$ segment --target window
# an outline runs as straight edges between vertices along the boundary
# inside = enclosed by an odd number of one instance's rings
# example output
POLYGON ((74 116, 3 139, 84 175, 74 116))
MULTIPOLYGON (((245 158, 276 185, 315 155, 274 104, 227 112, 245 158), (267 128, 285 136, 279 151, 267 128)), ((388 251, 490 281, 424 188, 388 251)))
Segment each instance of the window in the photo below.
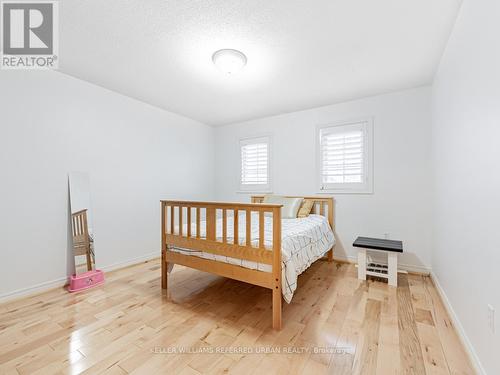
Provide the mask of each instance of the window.
POLYGON ((373 190, 373 166, 372 159, 373 137, 373 126, 371 120, 358 121, 326 126, 318 128, 319 154, 319 170, 320 190, 341 193, 371 193, 373 190))
POLYGON ((270 190, 270 137, 259 137, 259 138, 240 139, 241 170, 240 179, 240 190, 244 191, 265 192, 270 190))

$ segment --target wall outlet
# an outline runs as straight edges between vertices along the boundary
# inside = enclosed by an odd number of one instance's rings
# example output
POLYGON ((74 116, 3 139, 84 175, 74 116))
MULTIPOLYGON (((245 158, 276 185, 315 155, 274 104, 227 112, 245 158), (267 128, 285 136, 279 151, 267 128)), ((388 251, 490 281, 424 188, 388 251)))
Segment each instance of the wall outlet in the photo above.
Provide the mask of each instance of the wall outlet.
POLYGON ((488 304, 488 325, 492 333, 495 333, 495 310, 493 306, 488 304))

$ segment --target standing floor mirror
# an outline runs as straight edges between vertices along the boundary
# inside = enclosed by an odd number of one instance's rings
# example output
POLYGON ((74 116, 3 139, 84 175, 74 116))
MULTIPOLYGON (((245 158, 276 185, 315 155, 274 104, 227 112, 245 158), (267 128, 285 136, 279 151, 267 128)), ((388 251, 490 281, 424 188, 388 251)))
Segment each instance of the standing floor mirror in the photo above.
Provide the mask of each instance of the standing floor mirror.
POLYGON ((71 277, 69 290, 72 292, 90 288, 103 282, 104 278, 102 271, 96 270, 95 261, 95 245, 93 225, 93 214, 91 208, 89 175, 87 173, 77 172, 73 172, 69 174, 69 183, 71 214, 71 228, 72 246, 74 258, 75 272, 71 277))

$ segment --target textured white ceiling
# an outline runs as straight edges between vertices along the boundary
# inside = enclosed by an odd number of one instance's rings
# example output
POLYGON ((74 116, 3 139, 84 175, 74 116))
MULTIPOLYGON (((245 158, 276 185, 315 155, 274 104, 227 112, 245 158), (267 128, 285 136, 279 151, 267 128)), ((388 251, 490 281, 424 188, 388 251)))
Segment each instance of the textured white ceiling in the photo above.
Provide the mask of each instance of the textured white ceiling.
POLYGON ((212 125, 221 125, 271 115, 299 110, 430 83, 439 61, 460 5, 459 0, 199 0, 65 0, 60 2, 60 71, 154 105, 212 125), (210 62, 213 52, 222 48, 233 48, 245 52, 249 63, 239 75, 225 76, 210 62))

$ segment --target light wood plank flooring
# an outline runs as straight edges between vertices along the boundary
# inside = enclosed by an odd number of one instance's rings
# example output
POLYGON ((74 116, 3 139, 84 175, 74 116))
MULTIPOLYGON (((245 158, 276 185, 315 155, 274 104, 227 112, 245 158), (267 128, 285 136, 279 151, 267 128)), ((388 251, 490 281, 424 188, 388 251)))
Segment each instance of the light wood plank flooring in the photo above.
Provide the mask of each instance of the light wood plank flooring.
POLYGON ((299 286, 291 304, 284 304, 283 330, 278 332, 271 329, 271 291, 177 266, 169 279, 170 296, 163 296, 160 289, 160 266, 157 260, 109 273, 105 286, 79 294, 70 294, 60 289, 0 305, 0 374, 201 374, 233 373, 238 374, 470 374, 474 373, 436 290, 427 276, 399 275, 399 288, 392 288, 379 281, 358 282, 355 267, 349 264, 331 263, 321 260, 312 265, 299 279, 299 286))

